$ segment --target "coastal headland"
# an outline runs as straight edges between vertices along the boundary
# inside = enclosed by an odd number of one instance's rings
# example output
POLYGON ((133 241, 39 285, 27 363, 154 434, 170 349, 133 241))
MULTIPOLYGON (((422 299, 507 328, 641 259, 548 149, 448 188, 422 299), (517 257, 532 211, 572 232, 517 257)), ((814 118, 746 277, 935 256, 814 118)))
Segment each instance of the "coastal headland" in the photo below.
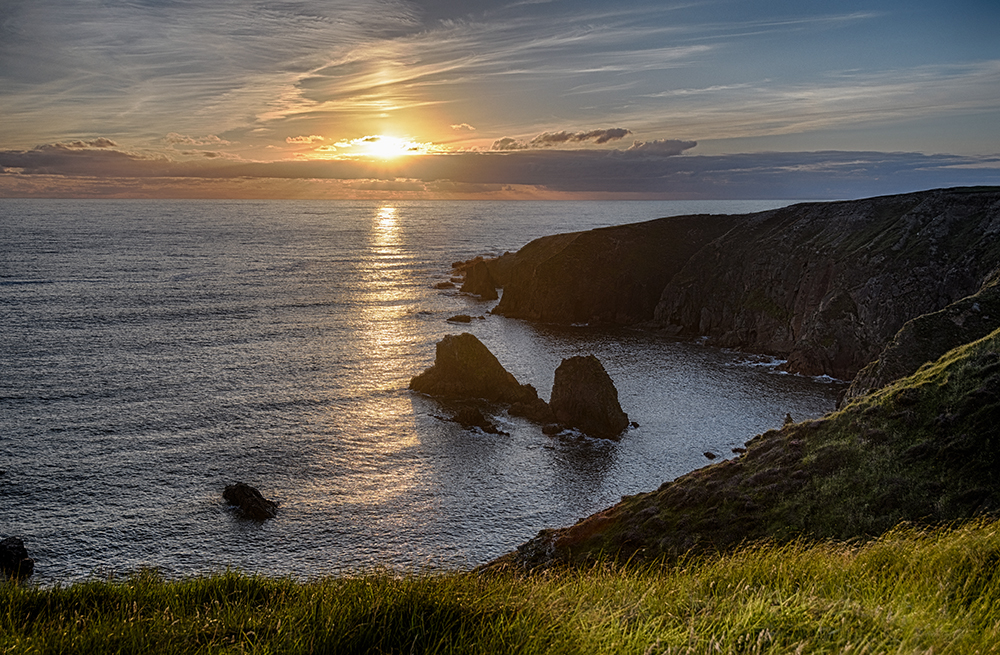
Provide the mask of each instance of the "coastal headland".
POLYGON ((580 564, 606 558, 633 561, 728 549, 757 540, 870 538, 908 521, 932 526, 1000 512, 1000 493, 995 474, 1000 464, 1000 305, 1000 188, 944 189, 852 201, 801 204, 742 216, 686 216, 539 238, 519 250, 485 262, 489 275, 504 292, 493 313, 540 322, 637 325, 683 339, 702 338, 709 344, 778 356, 790 372, 855 380, 837 411, 815 421, 789 424, 751 439, 735 458, 709 465, 564 528, 548 529, 486 567, 531 569, 556 564, 580 564))
POLYGON ((781 209, 743 215, 684 216, 539 238, 517 251, 484 262, 503 295, 493 312, 504 316, 551 323, 644 325, 683 339, 706 337, 708 344, 774 355, 788 360, 788 371, 849 380, 874 359, 907 321, 941 309, 983 290, 1000 264, 1000 188, 945 189, 851 201, 795 204, 781 209))

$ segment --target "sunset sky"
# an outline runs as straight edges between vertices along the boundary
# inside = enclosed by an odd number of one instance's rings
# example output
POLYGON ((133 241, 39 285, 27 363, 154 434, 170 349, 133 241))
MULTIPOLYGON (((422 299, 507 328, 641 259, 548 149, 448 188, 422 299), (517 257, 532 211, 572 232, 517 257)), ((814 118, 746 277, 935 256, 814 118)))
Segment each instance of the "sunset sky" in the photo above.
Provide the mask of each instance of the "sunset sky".
POLYGON ((603 0, 281 0, 0 0, 0 197, 554 198, 847 198, 957 185, 1000 184, 1000 5, 996 0, 840 2, 603 0))

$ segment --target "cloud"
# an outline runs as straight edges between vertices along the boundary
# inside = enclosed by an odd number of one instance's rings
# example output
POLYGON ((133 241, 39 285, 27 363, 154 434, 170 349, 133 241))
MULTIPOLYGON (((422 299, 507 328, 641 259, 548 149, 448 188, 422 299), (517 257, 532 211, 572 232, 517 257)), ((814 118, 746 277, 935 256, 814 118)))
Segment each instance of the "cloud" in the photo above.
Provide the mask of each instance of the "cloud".
POLYGON ((462 123, 460 124, 451 124, 451 129, 458 131, 476 131, 475 127, 467 123, 462 123))
POLYGON ((83 141, 59 142, 40 147, 51 149, 60 150, 78 150, 96 148, 96 149, 113 148, 119 145, 110 139, 101 137, 90 141, 83 141))
POLYGON ((697 145, 697 141, 688 141, 661 139, 660 140, 644 141, 635 141, 625 152, 656 154, 666 156, 679 155, 684 151, 693 148, 697 145))
POLYGON ((318 141, 325 141, 324 137, 317 135, 310 135, 308 136, 304 136, 288 137, 285 139, 288 144, 312 144, 318 141))
POLYGON ((504 137, 494 141, 490 148, 493 151, 510 151, 527 149, 531 147, 510 137, 504 137))
POLYGON ((570 142, 583 142, 592 140, 597 144, 603 144, 613 140, 618 140, 632 133, 631 131, 622 127, 602 130, 593 130, 586 132, 571 133, 564 131, 553 133, 542 133, 532 139, 529 144, 530 147, 547 147, 553 145, 570 142))
POLYGON ((525 143, 510 137, 504 137, 495 141, 491 146, 490 150, 497 151, 504 151, 523 150, 537 148, 544 148, 567 143, 580 143, 588 141, 592 141, 597 144, 604 144, 610 141, 620 139, 632 133, 628 128, 612 128, 578 132, 570 132, 566 131, 541 133, 525 143))
POLYGON ((172 146, 176 145, 195 146, 212 145, 216 146, 221 145, 230 145, 232 143, 215 135, 208 135, 201 137, 194 137, 171 132, 164 137, 163 141, 172 146))

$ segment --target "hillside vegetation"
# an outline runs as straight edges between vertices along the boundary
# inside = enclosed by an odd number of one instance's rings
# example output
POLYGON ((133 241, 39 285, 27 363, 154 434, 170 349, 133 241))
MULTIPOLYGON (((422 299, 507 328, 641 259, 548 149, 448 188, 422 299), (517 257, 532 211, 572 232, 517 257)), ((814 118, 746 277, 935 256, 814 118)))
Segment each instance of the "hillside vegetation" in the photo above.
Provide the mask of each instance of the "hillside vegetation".
POLYGON ((634 561, 726 550, 753 540, 768 539, 783 542, 798 538, 827 539, 872 538, 906 520, 931 525, 996 513, 1000 507, 1000 358, 1000 329, 986 337, 953 350, 909 376, 818 420, 786 425, 753 438, 739 457, 704 467, 661 486, 658 490, 624 498, 619 504, 563 529, 548 529, 491 565, 529 569, 559 563, 580 564, 603 558, 634 561))
POLYGON ((0 653, 560 653, 649 655, 671 653, 991 653, 1000 651, 1000 523, 983 521, 940 530, 897 529, 861 547, 836 542, 761 544, 718 557, 687 558, 676 563, 621 567, 600 564, 584 569, 551 570, 543 575, 453 573, 400 576, 382 572, 303 583, 229 573, 167 583, 148 571, 120 581, 92 581, 54 590, 0 583, 0 653))

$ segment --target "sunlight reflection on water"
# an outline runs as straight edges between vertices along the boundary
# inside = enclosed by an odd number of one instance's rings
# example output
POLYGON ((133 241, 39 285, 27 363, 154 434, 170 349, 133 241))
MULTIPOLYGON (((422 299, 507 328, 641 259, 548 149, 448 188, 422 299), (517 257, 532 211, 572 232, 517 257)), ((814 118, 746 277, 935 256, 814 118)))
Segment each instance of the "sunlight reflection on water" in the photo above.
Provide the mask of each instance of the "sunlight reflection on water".
POLYGON ((306 577, 378 564, 399 567, 475 565, 516 546, 540 529, 564 524, 707 463, 703 451, 723 455, 756 433, 779 425, 786 412, 805 419, 832 408, 837 388, 807 379, 775 375, 741 356, 632 331, 535 325, 491 316, 489 303, 432 284, 450 277, 450 261, 517 248, 533 236, 666 215, 688 205, 629 203, 116 202, 3 201, 0 223, 0 280, 31 282, 0 286, 6 324, 0 346, 8 354, 0 394, 4 431, 0 447, 0 532, 24 537, 41 582, 78 580, 94 571, 123 571, 150 564, 173 576, 211 571, 230 565, 261 573, 306 577), (539 427, 495 409, 495 419, 509 436, 470 432, 447 420, 452 408, 406 390, 410 378, 431 364, 437 340, 460 331, 474 332, 521 382, 533 384, 546 399, 561 358, 594 352, 615 380, 626 412, 641 424, 619 443, 543 436, 539 427), (260 525, 239 521, 222 505, 221 489, 234 480, 245 480, 280 502, 279 518, 260 525), (485 318, 460 327, 445 321, 457 312, 485 318))

